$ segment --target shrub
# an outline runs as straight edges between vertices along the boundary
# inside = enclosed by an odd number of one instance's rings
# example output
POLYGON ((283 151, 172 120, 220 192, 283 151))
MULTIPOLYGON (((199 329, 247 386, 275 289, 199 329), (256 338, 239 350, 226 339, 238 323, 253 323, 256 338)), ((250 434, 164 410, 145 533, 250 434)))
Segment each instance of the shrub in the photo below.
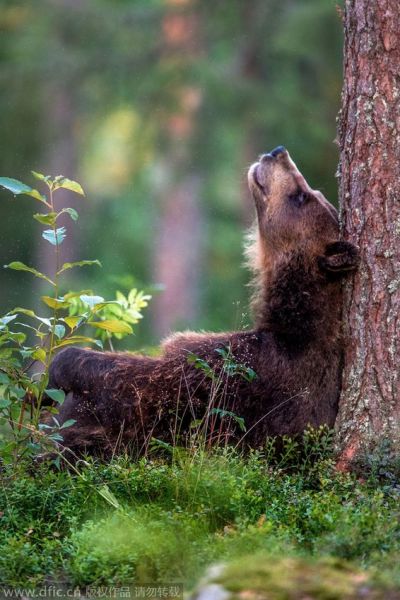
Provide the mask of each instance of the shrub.
POLYGON ((125 295, 117 291, 115 300, 108 301, 89 290, 66 292, 64 279, 71 269, 94 265, 101 266, 98 260, 83 260, 60 264, 60 247, 67 236, 67 227, 58 225, 60 217, 67 215, 74 223, 78 218, 77 210, 69 207, 56 208, 54 198, 60 188, 84 196, 82 188, 78 183, 62 176, 52 178, 33 171, 34 176, 46 189, 46 194, 14 179, 0 177, 0 185, 15 195, 27 195, 39 203, 44 212, 34 213, 33 218, 43 226, 42 237, 54 250, 54 275, 44 273, 19 261, 12 261, 6 268, 29 273, 49 286, 48 294, 40 296, 48 314, 38 314, 29 307, 15 307, 0 319, 0 457, 2 461, 15 463, 23 457, 30 457, 54 442, 62 441, 63 429, 72 425, 75 421, 69 420, 60 425, 57 419, 58 406, 64 402, 64 391, 48 388, 48 370, 55 351, 71 344, 93 344, 101 348, 107 343, 113 348, 112 341, 132 333, 132 327, 142 316, 141 311, 147 304, 150 297, 135 289, 125 295), (55 405, 46 408, 53 415, 51 423, 41 423, 40 418, 43 400, 46 395, 55 405))

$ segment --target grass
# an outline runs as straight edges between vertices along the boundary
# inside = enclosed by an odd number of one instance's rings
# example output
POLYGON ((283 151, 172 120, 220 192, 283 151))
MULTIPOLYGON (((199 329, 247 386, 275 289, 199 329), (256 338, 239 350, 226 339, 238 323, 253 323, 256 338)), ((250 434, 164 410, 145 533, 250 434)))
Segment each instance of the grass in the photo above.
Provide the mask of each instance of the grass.
MULTIPOLYGON (((324 580, 332 589, 339 577, 345 590, 369 582, 380 589, 400 588, 400 573, 397 566, 400 555, 399 487, 373 476, 364 481, 352 476, 335 472, 331 458, 319 450, 315 461, 297 453, 294 461, 293 444, 290 459, 274 456, 270 449, 265 453, 256 452, 243 456, 232 450, 184 452, 176 451, 172 459, 148 458, 135 462, 120 457, 107 465, 92 462, 80 467, 80 474, 51 471, 44 465, 28 470, 22 466, 19 473, 4 468, 0 490, 0 581, 9 585, 38 586, 48 580, 82 586, 180 582, 187 591, 195 586, 209 565, 222 562, 232 569, 231 585, 237 590, 240 581, 248 587, 248 574, 253 573, 255 582, 263 579, 271 587, 290 583, 287 576, 277 580, 280 571, 291 572, 298 588, 297 569, 306 574, 305 594, 315 583, 316 573, 326 573, 324 580)), ((330 594, 310 597, 342 598, 352 596, 330 594)), ((275 598, 292 598, 277 591, 275 598)))

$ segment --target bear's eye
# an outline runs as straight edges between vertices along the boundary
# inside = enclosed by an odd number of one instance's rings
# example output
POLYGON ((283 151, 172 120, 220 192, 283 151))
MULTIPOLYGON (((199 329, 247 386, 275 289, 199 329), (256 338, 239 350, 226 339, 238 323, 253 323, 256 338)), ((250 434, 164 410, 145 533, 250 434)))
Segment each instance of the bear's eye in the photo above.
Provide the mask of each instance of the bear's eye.
POLYGON ((310 198, 308 194, 302 191, 297 191, 297 192, 289 196, 289 202, 296 206, 296 207, 300 207, 304 205, 308 202, 310 198))

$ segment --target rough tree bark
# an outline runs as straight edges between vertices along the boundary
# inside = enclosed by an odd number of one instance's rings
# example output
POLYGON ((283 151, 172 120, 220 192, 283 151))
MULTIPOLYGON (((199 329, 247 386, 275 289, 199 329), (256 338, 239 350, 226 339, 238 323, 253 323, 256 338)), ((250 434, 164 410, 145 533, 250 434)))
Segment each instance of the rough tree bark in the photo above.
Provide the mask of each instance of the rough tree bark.
POLYGON ((341 220, 344 236, 359 246, 361 254, 361 265, 358 273, 344 288, 344 309, 346 344, 342 390, 337 427, 342 466, 348 465, 365 447, 385 438, 400 444, 400 370, 399 365, 400 343, 400 3, 396 0, 346 0, 344 12, 344 83, 339 127, 341 220))

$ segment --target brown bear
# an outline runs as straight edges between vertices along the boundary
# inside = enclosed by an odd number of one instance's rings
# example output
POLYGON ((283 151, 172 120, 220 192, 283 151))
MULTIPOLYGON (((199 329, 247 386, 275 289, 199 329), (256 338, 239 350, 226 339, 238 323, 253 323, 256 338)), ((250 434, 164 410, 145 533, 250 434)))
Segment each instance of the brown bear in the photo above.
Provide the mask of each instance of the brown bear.
POLYGON ((247 180, 255 202, 257 219, 247 250, 250 265, 255 274, 253 305, 255 321, 253 330, 224 333, 182 333, 173 335, 162 344, 162 355, 156 358, 126 353, 105 353, 77 348, 66 348, 56 356, 51 365, 49 387, 65 390, 66 397, 58 418, 61 423, 74 418, 75 424, 63 431, 63 446, 76 454, 85 452, 106 455, 129 448, 139 454, 144 453, 153 439, 166 443, 182 444, 191 435, 201 432, 208 443, 231 442, 257 447, 263 444, 268 436, 297 435, 308 426, 333 425, 337 414, 343 339, 341 333, 341 279, 358 266, 358 251, 351 243, 339 240, 338 212, 320 192, 311 189, 284 148, 279 146, 250 167, 247 180))

